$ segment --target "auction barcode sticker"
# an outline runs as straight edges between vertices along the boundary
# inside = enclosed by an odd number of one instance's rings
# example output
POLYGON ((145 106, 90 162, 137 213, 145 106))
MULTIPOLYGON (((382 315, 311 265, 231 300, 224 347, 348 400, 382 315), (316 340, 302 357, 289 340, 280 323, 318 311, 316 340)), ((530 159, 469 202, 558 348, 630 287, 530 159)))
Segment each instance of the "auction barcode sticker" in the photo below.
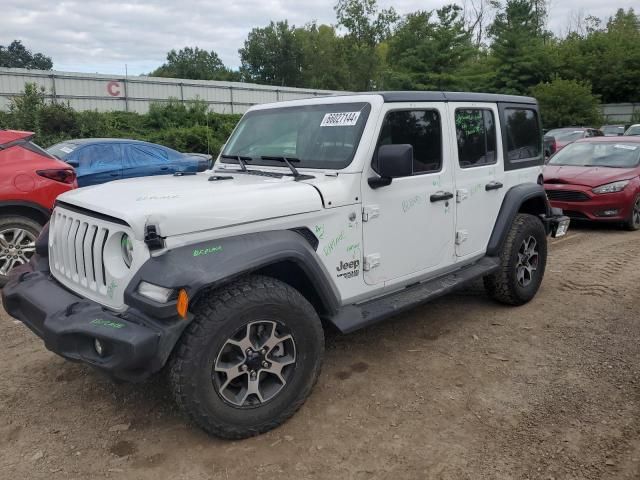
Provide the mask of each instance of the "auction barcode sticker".
POLYGON ((320 126, 322 127, 343 126, 352 126, 356 125, 360 115, 360 110, 355 112, 349 112, 329 113, 325 114, 320 126))
POLYGON ((638 148, 635 146, 619 144, 617 144, 613 146, 616 147, 614 148, 629 150, 635 150, 638 148))

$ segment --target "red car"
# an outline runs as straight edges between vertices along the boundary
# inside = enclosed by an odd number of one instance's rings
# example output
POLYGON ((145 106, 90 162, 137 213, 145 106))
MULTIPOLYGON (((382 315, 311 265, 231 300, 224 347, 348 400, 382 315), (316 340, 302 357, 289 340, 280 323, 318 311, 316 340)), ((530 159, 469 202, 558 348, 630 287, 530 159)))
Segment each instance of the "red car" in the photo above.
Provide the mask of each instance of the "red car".
POLYGON ((76 176, 74 171, 70 166, 54 157, 32 142, 33 133, 20 131, 0 130, 0 288, 6 283, 8 272, 15 266, 25 263, 35 251, 35 241, 43 226, 47 222, 57 195, 77 187, 76 176))
POLYGON ((629 230, 640 230, 640 137, 596 137, 578 140, 562 149, 551 158, 544 170, 544 184, 547 195, 553 207, 562 208, 567 216, 580 220, 603 221, 624 223, 629 230))
POLYGON ((579 139, 597 137, 605 135, 599 130, 594 128, 584 127, 568 127, 564 128, 560 128, 551 130, 545 133, 545 144, 548 136, 552 145, 551 153, 553 153, 560 150, 569 144, 579 139))

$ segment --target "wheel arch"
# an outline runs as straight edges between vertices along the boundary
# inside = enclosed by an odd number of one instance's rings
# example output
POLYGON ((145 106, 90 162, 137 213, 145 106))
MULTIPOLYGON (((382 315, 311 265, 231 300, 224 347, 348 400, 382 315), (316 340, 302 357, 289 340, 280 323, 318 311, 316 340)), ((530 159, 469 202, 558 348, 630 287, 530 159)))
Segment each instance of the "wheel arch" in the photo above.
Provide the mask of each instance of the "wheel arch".
POLYGON ((49 219, 50 215, 50 211, 43 207, 33 202, 21 201, 0 201, 0 217, 5 216, 22 216, 30 219, 44 226, 49 219))
POLYGON ((298 290, 313 306, 322 318, 336 313, 340 306, 340 296, 326 269, 319 260, 312 244, 305 235, 297 231, 283 230, 242 235, 194 244, 171 250, 162 255, 149 259, 136 274, 127 287, 125 294, 125 303, 160 318, 175 314, 175 306, 163 306, 153 305, 136 292, 139 282, 145 281, 167 288, 177 289, 185 288, 193 305, 202 295, 222 287, 248 274, 260 274, 280 280, 298 290))
POLYGON ((517 214, 521 213, 530 214, 540 218, 546 230, 548 230, 546 225, 542 221, 542 216, 549 216, 551 213, 551 208, 542 185, 535 183, 523 183, 515 186, 509 189, 505 195, 488 244, 487 251, 487 255, 491 256, 495 256, 499 255, 511 225, 517 214))

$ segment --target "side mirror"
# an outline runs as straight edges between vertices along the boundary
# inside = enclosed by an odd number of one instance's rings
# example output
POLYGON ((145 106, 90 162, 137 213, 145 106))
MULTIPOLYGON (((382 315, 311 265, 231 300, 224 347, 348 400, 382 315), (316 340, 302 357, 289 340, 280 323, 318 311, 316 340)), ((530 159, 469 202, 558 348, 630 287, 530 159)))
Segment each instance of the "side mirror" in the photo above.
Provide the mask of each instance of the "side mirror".
POLYGON ((383 145, 378 149, 377 158, 378 171, 379 177, 372 177, 367 180, 371 188, 377 188, 389 185, 393 178, 405 177, 413 175, 413 147, 409 144, 397 144, 395 145, 383 145))
POLYGON ((68 159, 70 160, 65 160, 66 163, 71 166, 75 168, 79 167, 79 162, 76 160, 68 159))

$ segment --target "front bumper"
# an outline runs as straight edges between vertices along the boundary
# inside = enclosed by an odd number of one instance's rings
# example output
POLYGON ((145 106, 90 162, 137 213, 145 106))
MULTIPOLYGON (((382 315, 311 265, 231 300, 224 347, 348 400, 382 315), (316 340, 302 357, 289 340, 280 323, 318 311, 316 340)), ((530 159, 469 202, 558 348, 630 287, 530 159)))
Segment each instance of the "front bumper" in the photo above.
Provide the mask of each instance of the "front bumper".
POLYGON ((594 194, 589 187, 577 185, 561 184, 563 185, 547 184, 544 188, 549 192, 556 190, 566 190, 583 193, 585 200, 575 201, 568 201, 564 200, 550 199, 551 206, 562 209, 566 215, 575 220, 579 220, 621 222, 627 221, 630 216, 634 197, 633 192, 628 188, 616 193, 602 194, 594 194))
POLYGON ((87 363, 117 378, 132 381, 141 381, 161 369, 188 322, 177 317, 158 320, 132 308, 123 313, 111 312, 97 303, 78 296, 66 289, 49 274, 47 259, 35 254, 30 263, 13 270, 9 281, 2 291, 2 302, 7 313, 22 322, 44 341, 46 348, 69 360, 87 363), (96 338, 103 346, 102 356, 98 354, 94 346, 96 338))

